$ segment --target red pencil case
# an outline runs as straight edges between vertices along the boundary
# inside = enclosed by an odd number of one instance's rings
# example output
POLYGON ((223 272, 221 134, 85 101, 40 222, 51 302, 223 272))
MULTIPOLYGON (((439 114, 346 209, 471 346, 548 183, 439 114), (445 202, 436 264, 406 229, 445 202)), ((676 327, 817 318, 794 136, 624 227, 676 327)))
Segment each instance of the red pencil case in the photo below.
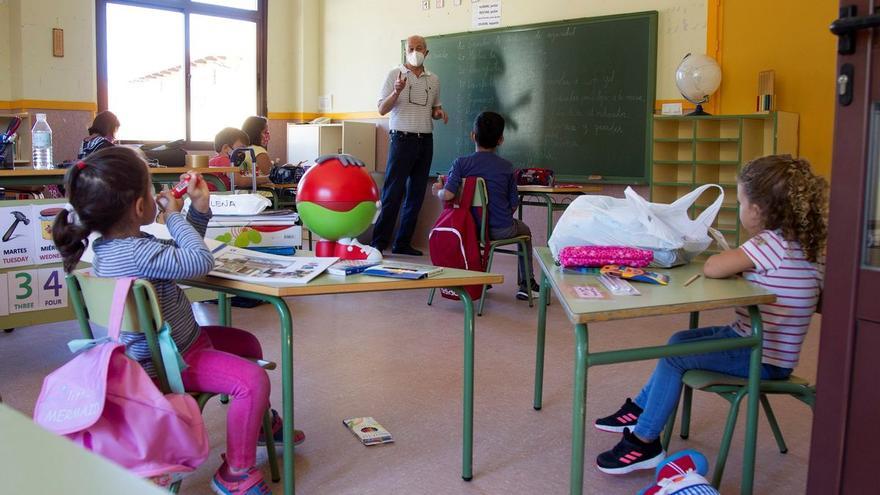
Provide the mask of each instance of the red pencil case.
POLYGON ((623 246, 569 246, 561 249, 559 253, 560 264, 564 267, 601 267, 607 265, 623 265, 633 267, 647 267, 653 259, 653 252, 649 250, 623 246))

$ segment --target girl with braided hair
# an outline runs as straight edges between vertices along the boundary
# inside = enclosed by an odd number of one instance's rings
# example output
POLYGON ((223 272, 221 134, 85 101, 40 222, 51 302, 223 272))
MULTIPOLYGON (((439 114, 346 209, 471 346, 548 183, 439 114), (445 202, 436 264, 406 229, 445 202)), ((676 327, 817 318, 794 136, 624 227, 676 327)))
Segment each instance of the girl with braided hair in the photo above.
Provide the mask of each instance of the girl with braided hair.
MULTIPOLYGON (((777 295, 775 303, 759 305, 763 326, 761 380, 786 379, 798 362, 799 354, 820 295, 822 279, 820 260, 824 253, 826 236, 827 182, 812 172, 808 161, 785 155, 773 155, 752 160, 743 167, 738 178, 737 195, 740 205, 740 221, 749 238, 741 246, 710 256, 704 266, 704 274, 710 278, 724 278, 740 274, 747 280, 777 295)), ((615 414, 596 420, 595 425, 599 430, 623 433, 623 438, 614 448, 599 455, 596 463, 600 470, 609 474, 624 474, 635 470, 655 468, 666 457, 658 437, 680 397, 683 373, 693 369, 708 370, 741 377, 749 375, 750 347, 724 351, 660 359, 652 375, 635 400, 628 398, 615 414)), ((728 325, 687 330, 672 335, 669 344, 749 336, 752 332, 747 308, 738 307, 734 322, 728 325)))

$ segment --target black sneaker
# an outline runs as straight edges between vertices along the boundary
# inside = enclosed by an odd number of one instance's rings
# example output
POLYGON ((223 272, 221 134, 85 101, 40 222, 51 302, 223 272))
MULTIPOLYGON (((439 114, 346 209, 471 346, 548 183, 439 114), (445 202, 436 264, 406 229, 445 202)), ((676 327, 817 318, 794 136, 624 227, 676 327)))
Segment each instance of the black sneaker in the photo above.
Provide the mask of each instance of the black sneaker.
POLYGON ((629 398, 627 398, 623 406, 615 413, 609 416, 597 419, 594 424, 597 429, 609 432, 622 433, 626 427, 633 429, 637 422, 639 417, 644 410, 640 407, 629 398))
POLYGON ((392 248, 392 254, 400 254, 414 256, 421 256, 423 255, 422 251, 416 249, 411 246, 398 246, 392 248))
MULTIPOLYGON (((530 286, 533 299, 537 299, 540 295, 539 291, 540 287, 534 279, 530 279, 530 286)), ((528 300, 528 293, 526 287, 520 287, 516 295, 516 299, 525 301, 528 300)))
POLYGON ((653 469, 665 459, 665 453, 658 438, 648 443, 643 442, 630 432, 630 428, 625 428, 623 432, 623 439, 611 450, 601 453, 597 458, 597 466, 599 470, 607 474, 619 475, 638 470, 653 469))

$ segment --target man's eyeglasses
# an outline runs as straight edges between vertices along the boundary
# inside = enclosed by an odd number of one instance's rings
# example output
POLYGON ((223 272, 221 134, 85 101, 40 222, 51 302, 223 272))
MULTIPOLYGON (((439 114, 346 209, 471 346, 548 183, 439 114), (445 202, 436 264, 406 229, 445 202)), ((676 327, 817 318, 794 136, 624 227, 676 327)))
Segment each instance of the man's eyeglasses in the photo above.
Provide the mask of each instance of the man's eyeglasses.
POLYGON ((428 88, 426 86, 424 89, 424 93, 422 96, 422 90, 420 89, 416 90, 415 95, 415 101, 414 98, 413 91, 413 87, 411 84, 409 87, 409 103, 420 106, 427 106, 429 94, 428 88))

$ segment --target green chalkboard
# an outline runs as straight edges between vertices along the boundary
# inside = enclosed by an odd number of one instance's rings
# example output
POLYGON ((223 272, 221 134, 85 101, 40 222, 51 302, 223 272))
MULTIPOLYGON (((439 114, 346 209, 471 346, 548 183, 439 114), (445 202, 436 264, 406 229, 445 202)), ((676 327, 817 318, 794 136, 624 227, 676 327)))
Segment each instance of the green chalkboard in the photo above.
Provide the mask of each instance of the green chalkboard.
POLYGON ((607 182, 647 182, 649 170, 652 113, 655 97, 657 11, 651 11, 429 37, 426 67, 438 75, 441 83, 441 100, 450 117, 448 125, 435 121, 432 173, 446 173, 456 157, 474 152, 469 135, 475 115, 484 110, 496 111, 506 118, 505 142, 498 152, 519 167, 534 166, 554 169, 559 180, 571 181, 601 180, 607 182))

